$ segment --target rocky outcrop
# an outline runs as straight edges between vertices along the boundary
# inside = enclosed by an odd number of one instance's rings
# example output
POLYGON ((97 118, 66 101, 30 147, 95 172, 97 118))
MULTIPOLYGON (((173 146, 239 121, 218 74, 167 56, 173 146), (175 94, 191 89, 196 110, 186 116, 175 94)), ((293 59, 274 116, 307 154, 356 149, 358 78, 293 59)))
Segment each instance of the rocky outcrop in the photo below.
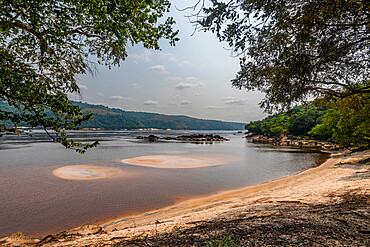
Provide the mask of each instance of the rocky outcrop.
POLYGON ((159 140, 173 140, 191 142, 204 142, 223 141, 229 141, 229 139, 222 137, 218 135, 206 134, 207 135, 201 134, 196 134, 192 135, 186 135, 174 137, 159 137, 154 135, 150 135, 146 137, 144 136, 137 136, 136 139, 143 139, 152 142, 159 140))
POLYGON ((313 148, 327 150, 333 150, 341 148, 342 147, 338 145, 333 143, 327 142, 322 142, 313 140, 299 139, 292 137, 282 136, 284 137, 268 137, 261 135, 259 135, 252 138, 252 142, 259 143, 265 143, 282 146, 294 146, 302 148, 313 148))

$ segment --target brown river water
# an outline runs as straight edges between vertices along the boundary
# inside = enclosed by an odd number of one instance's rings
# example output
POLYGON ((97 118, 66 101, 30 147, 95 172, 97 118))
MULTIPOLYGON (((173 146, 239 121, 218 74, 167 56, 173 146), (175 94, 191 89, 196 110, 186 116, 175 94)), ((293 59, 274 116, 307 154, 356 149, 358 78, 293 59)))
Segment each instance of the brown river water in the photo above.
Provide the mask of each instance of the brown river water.
POLYGON ((54 233, 86 224, 96 224, 165 207, 184 200, 248 186, 291 175, 319 164, 328 158, 328 154, 286 147, 277 147, 264 144, 254 144, 247 140, 243 134, 227 131, 99 131, 84 131, 71 134, 78 140, 100 140, 101 145, 83 155, 79 154, 72 150, 68 150, 56 143, 48 142, 43 132, 35 132, 35 138, 10 136, 0 137, 0 237, 19 232, 32 236, 54 233), (154 134, 160 136, 192 134, 194 133, 217 134, 230 139, 230 141, 210 144, 199 144, 170 141, 150 142, 135 139, 136 136, 154 134), (74 175, 72 179, 64 177, 74 175), (79 179, 81 174, 86 179, 79 179))

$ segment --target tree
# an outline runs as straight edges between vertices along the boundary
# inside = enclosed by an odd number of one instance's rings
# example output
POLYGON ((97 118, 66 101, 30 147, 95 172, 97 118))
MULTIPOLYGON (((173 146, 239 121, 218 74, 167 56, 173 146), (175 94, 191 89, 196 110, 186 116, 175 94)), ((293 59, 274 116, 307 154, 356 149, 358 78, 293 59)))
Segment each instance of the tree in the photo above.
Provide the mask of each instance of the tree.
POLYGON ((259 135, 263 134, 263 132, 261 128, 262 121, 251 121, 249 124, 245 125, 245 129, 249 130, 248 131, 248 132, 259 135))
POLYGON ((279 136, 283 134, 293 135, 298 136, 303 136, 307 135, 310 130, 315 126, 322 123, 323 116, 328 112, 328 107, 316 107, 312 103, 305 106, 296 106, 288 112, 282 112, 271 115, 259 121, 252 121, 244 127, 249 131, 255 134, 262 134, 270 137, 279 136))
POLYGON ((313 98, 322 98, 328 100, 334 97, 343 98, 358 94, 368 94, 370 90, 369 72, 370 12, 370 2, 363 0, 267 0, 232 0, 228 2, 212 0, 212 6, 202 9, 206 16, 198 20, 202 30, 215 32, 220 41, 226 41, 235 53, 242 56, 240 63, 240 70, 232 81, 233 86, 240 89, 259 90, 265 93, 265 97, 259 105, 270 112, 277 109, 289 109, 294 105, 313 98))
POLYGON ((309 134, 317 138, 328 139, 344 146, 357 145, 362 145, 369 146, 370 142, 370 94, 364 94, 362 95, 354 95, 347 97, 344 99, 339 99, 331 104, 334 106, 325 115, 322 123, 315 126, 308 134, 309 134))
POLYGON ((288 127, 288 129, 289 133, 297 136, 301 135, 305 135, 309 131, 316 125, 316 122, 313 116, 311 116, 313 112, 309 111, 307 111, 298 116, 291 119, 291 123, 292 122, 288 127))
POLYGON ((77 151, 83 152, 89 147, 98 143, 82 145, 66 138, 66 130, 78 129, 81 122, 89 119, 92 115, 83 115, 78 106, 74 106, 68 99, 67 93, 79 93, 79 87, 76 80, 78 75, 95 71, 95 64, 92 60, 109 67, 118 65, 127 57, 126 46, 141 43, 145 48, 160 49, 158 41, 162 38, 168 39, 171 45, 176 44, 178 31, 171 29, 175 21, 170 17, 164 20, 163 15, 169 11, 170 4, 168 0, 127 1, 123 0, 105 1, 93 0, 83 1, 61 0, 56 1, 34 0, 23 1, 15 0, 0 0, 0 100, 8 103, 14 109, 10 111, 0 109, 0 120, 10 120, 15 128, 9 128, 0 123, 0 134, 6 132, 19 132, 17 125, 23 122, 33 127, 42 126, 53 139, 60 142, 67 147, 78 147, 77 151))

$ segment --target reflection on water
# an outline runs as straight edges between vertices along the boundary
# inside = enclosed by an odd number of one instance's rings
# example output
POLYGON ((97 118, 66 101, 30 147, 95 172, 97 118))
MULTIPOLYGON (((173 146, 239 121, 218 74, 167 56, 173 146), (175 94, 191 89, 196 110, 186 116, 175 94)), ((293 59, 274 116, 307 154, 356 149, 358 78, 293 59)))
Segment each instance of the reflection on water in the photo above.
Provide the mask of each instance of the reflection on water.
POLYGON ((199 131, 157 131, 153 132, 125 131, 86 131, 73 133, 72 137, 82 141, 99 139, 101 145, 83 155, 77 153, 72 150, 67 150, 57 143, 48 142, 43 132, 35 132, 35 139, 7 136, 0 138, 0 237, 17 232, 34 235, 56 232, 84 224, 93 224, 127 215, 137 214, 167 206, 186 198, 210 194, 223 190, 232 189, 259 183, 293 174, 318 164, 328 157, 324 154, 312 152, 303 152, 299 149, 276 147, 264 144, 253 144, 244 139, 242 134, 231 135, 235 132, 199 131), (219 161, 222 157, 226 157, 222 165, 188 169, 171 169, 140 166, 123 163, 119 160, 153 155, 189 155, 212 158, 219 161), (54 176, 53 171, 58 168, 72 165, 87 165, 119 169, 122 173, 131 175, 91 180, 68 180, 54 176), (230 141, 207 144, 196 144, 171 141, 150 142, 134 139, 139 135, 176 136, 194 133, 217 134, 230 139, 230 141))

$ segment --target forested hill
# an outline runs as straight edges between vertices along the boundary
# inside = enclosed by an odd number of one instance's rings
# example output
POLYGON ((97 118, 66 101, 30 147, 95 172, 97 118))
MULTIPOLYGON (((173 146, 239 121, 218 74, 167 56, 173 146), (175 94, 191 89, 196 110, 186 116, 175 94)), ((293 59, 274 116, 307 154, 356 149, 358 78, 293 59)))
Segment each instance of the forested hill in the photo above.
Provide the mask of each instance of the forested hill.
POLYGON ((74 104, 78 105, 84 113, 93 113, 94 115, 93 119, 83 123, 82 128, 93 128, 116 129, 130 129, 147 128, 170 129, 204 130, 231 130, 244 129, 245 123, 226 122, 213 120, 206 120, 193 118, 186 116, 173 116, 154 113, 140 112, 126 111, 119 109, 111 108, 101 105, 96 105, 79 102, 74 102, 74 104))
MULTIPOLYGON (((140 112, 126 111, 119 109, 111 108, 101 105, 95 105, 87 103, 77 102, 73 102, 73 104, 78 105, 84 114, 92 113, 94 114, 93 118, 83 123, 81 127, 84 128, 120 129, 135 129, 146 128, 169 129, 201 130, 237 130, 244 129, 246 123, 224 122, 225 121, 199 119, 186 116, 174 116, 154 113, 140 112)), ((11 111, 15 108, 9 106, 7 103, 0 101, 0 109, 6 111, 11 111)), ((8 127, 12 127, 12 123, 9 121, 4 121, 5 125, 8 127)), ((21 124, 20 126, 26 126, 26 124, 21 124)))
MULTIPOLYGON (((84 114, 92 113, 94 114, 93 118, 83 123, 81 127, 84 128, 120 129, 135 129, 146 128, 169 129, 201 130, 237 130, 244 129, 245 123, 226 122, 222 121, 198 119, 186 116, 174 116, 154 113, 140 112, 126 111, 119 109, 111 108, 101 105, 95 105, 87 103, 77 102, 73 102, 73 104, 78 105, 84 114)), ((0 110, 11 111, 14 109, 6 103, 0 101, 0 110)), ((6 121, 5 125, 11 128, 12 124, 11 121, 6 121)), ((20 125, 26 126, 24 123, 20 125)))

